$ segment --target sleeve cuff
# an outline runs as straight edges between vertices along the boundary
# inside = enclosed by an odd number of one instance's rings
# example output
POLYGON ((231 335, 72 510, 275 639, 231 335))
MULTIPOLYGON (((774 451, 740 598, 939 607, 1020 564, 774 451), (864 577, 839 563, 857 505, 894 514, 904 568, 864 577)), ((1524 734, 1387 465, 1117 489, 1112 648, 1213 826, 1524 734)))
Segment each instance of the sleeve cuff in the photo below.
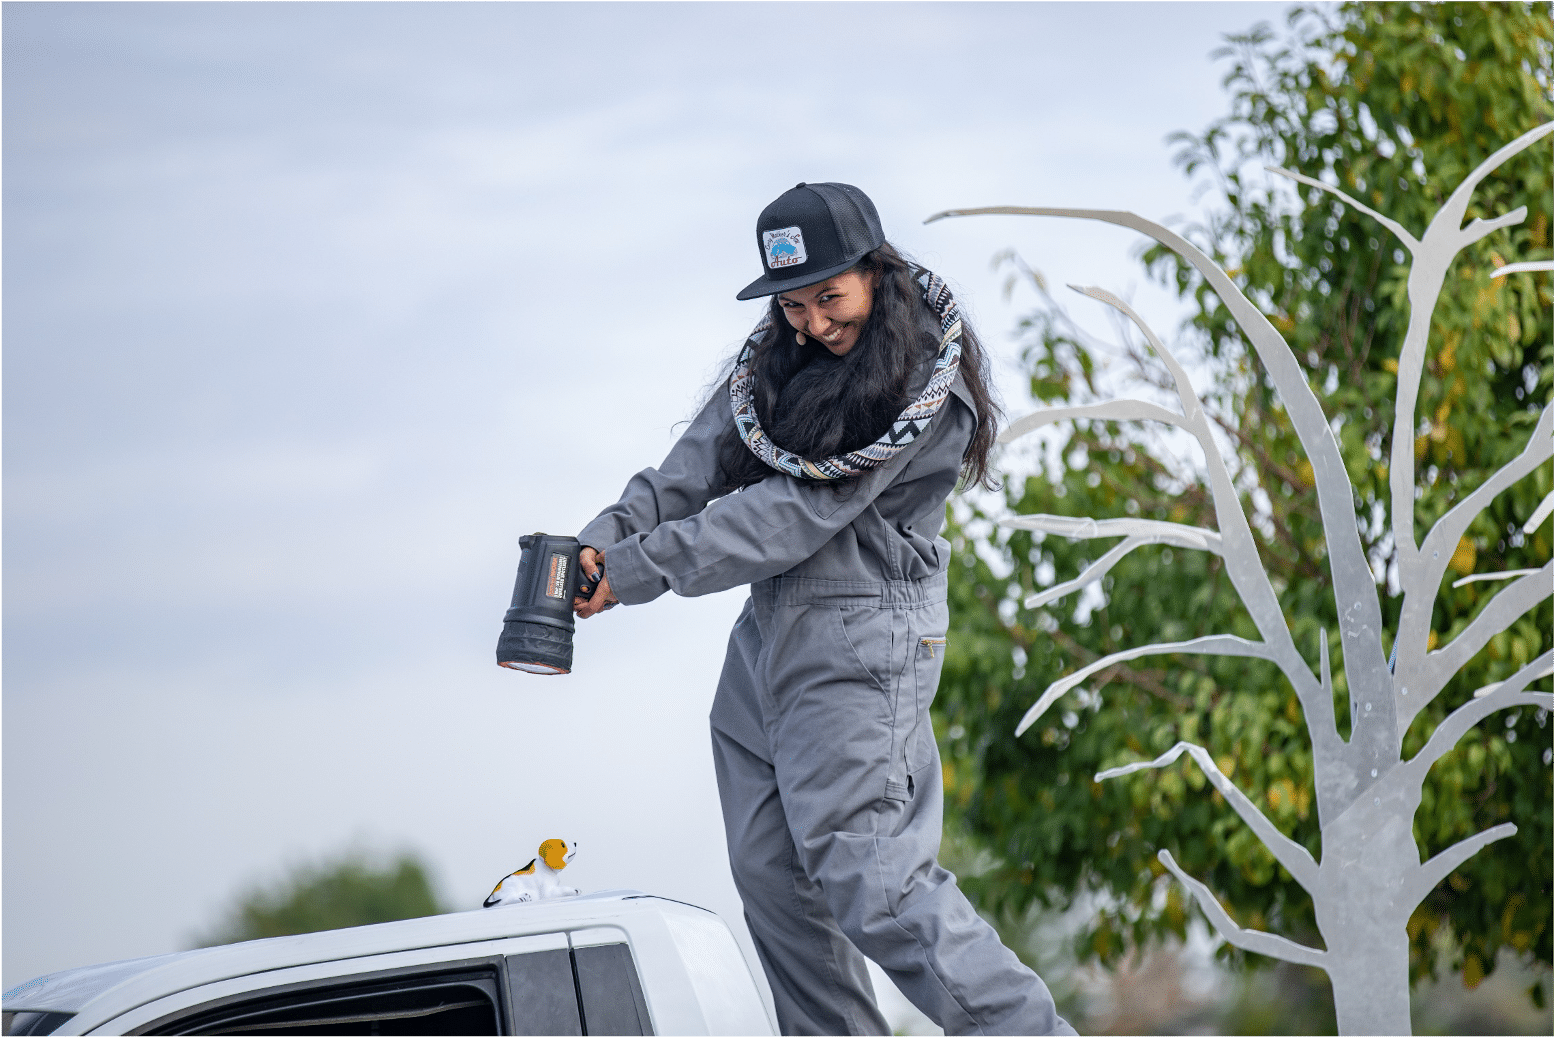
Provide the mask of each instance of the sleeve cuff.
POLYGON ((582 546, 590 547, 599 552, 604 552, 619 543, 621 539, 616 523, 609 518, 601 517, 584 527, 577 535, 577 539, 582 546))
POLYGON ((654 600, 669 589, 668 582, 660 575, 655 574, 643 551, 642 544, 644 534, 638 533, 618 542, 605 550, 605 569, 612 593, 624 605, 642 604, 654 600))

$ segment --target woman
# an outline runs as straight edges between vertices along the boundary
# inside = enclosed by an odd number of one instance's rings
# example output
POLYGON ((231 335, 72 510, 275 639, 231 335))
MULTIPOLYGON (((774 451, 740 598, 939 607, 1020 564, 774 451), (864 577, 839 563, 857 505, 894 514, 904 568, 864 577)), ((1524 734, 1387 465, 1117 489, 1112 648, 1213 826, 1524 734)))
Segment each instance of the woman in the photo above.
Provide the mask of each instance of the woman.
POLYGON ((1042 981, 1001 944, 936 861, 942 826, 940 763, 929 717, 946 641, 948 543, 940 536, 946 499, 959 479, 985 480, 996 420, 980 348, 941 279, 910 265, 885 241, 873 203, 854 186, 799 184, 763 210, 756 231, 766 272, 737 297, 771 297, 768 315, 743 347, 729 380, 710 399, 659 467, 633 476, 623 496, 580 532, 583 571, 603 575, 597 591, 574 608, 584 619, 618 602, 639 605, 669 590, 693 596, 750 583, 752 593, 732 633, 710 721, 731 866, 784 1033, 887 1033, 862 958, 873 958, 919 1008, 951 1033, 1070 1033, 1042 981))

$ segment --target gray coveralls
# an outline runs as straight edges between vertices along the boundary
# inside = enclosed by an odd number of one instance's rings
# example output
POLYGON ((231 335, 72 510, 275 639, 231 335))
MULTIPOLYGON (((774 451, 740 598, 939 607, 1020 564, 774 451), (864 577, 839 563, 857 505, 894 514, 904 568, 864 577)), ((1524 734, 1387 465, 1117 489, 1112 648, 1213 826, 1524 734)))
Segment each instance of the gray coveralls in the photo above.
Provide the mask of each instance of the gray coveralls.
POLYGON ((645 603, 669 590, 691 597, 750 583, 752 592, 734 628, 709 721, 732 871, 785 1034, 887 1033, 860 951, 878 963, 915 1005, 951 1033, 1072 1034, 1041 979, 1006 949, 936 860, 942 829, 941 767, 929 714, 944 654, 949 543, 938 534, 976 419, 969 394, 960 378, 928 429, 890 462, 841 489, 775 472, 761 482, 711 502, 719 439, 733 423, 727 391, 716 392, 660 465, 633 476, 621 498, 579 533, 581 543, 604 551, 611 588, 624 605, 645 603))

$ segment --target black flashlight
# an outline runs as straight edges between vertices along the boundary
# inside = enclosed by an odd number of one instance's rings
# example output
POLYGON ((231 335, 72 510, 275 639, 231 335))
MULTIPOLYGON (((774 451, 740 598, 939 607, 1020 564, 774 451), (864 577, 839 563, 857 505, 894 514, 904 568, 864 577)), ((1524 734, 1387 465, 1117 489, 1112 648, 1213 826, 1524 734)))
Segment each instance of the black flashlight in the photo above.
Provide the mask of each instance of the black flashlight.
POLYGON ((535 533, 520 538, 521 554, 511 606, 506 613, 496 653, 499 666, 540 674, 568 674, 572 668, 574 620, 572 605, 574 597, 590 598, 600 581, 591 580, 580 571, 579 554, 582 546, 576 538, 535 533))

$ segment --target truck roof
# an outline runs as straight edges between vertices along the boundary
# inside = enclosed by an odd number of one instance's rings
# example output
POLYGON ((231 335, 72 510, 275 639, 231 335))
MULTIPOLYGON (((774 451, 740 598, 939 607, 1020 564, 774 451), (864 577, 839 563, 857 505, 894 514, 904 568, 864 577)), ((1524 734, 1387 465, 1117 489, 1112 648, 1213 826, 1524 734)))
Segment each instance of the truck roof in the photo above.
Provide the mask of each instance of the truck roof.
POLYGON ((269 938, 69 969, 32 979, 4 993, 4 1012, 81 1012, 90 1006, 94 1015, 123 1011, 174 991, 269 970, 399 951, 573 930, 586 926, 617 925, 630 930, 632 920, 648 915, 693 913, 718 917, 705 909, 632 890, 611 890, 580 896, 437 915, 343 929, 269 938))

